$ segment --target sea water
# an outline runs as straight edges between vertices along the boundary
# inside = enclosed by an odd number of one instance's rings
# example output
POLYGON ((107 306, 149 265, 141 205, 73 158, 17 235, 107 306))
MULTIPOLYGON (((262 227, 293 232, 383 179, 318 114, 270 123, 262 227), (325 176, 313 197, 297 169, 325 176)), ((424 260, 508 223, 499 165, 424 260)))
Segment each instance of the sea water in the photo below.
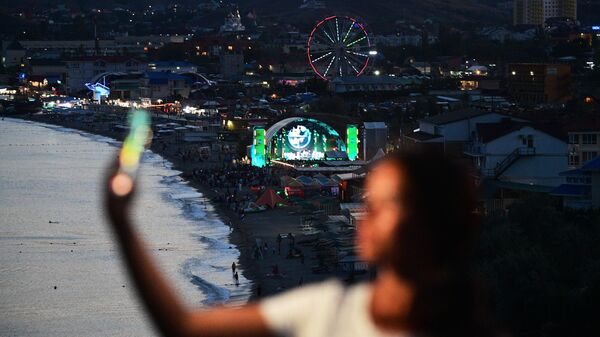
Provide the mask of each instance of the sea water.
MULTIPOLYGON (((6 118, 0 121, 0 336, 153 336, 153 329, 136 295, 134 287, 125 270, 115 241, 102 209, 102 188, 107 166, 116 156, 119 143, 111 139, 65 128, 15 119, 6 118)), ((199 307, 220 303, 244 304, 250 293, 251 283, 240 275, 240 286, 234 284, 230 267, 232 262, 238 263, 239 251, 228 242, 229 229, 218 217, 209 201, 182 180, 167 160, 147 150, 143 156, 138 188, 134 203, 134 218, 136 226, 166 278, 187 305, 199 307)))

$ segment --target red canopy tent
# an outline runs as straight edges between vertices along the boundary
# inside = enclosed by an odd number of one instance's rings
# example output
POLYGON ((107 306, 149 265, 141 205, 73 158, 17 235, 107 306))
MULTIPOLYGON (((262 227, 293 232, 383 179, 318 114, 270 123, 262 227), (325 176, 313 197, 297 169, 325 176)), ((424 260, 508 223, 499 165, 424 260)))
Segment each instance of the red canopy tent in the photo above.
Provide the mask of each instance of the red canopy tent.
POLYGON ((265 192, 257 199, 256 204, 259 205, 267 205, 272 208, 274 208, 278 204, 286 204, 287 206, 288 202, 285 199, 280 196, 270 188, 269 188, 265 190, 265 192))

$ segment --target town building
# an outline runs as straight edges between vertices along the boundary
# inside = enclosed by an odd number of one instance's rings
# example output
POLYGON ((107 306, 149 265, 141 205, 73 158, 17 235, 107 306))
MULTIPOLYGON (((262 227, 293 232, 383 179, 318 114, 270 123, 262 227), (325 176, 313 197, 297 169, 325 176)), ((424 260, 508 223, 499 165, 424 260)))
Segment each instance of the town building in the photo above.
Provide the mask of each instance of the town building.
POLYGON ((100 81, 103 75, 113 74, 141 73, 146 71, 147 63, 132 57, 122 56, 87 56, 72 59, 65 61, 67 67, 66 86, 67 93, 75 93, 86 89, 85 84, 100 81))
POLYGON ((140 87, 141 91, 140 95, 145 98, 149 98, 153 100, 162 99, 171 97, 188 98, 191 90, 191 79, 185 76, 179 74, 168 72, 147 72, 141 82, 142 82, 140 87))
POLYGON ((575 20, 577 19, 577 0, 515 0, 513 3, 513 25, 544 25, 546 21, 551 18, 562 17, 569 18, 575 20))
POLYGON ((470 142, 476 131, 477 124, 482 123, 497 123, 507 118, 512 120, 525 122, 525 120, 482 109, 462 109, 443 113, 422 119, 419 122, 418 128, 403 133, 401 139, 402 147, 408 149, 415 147, 417 148, 443 151, 451 155, 461 156, 465 145, 470 142))
POLYGON ((48 86, 55 86, 53 87, 62 86, 65 82, 67 69, 65 63, 59 60, 51 59, 33 59, 28 62, 28 74, 27 79, 30 85, 40 88, 48 86))
POLYGON ((165 71, 177 73, 197 73, 197 66, 189 62, 181 61, 157 61, 153 62, 148 62, 148 70, 153 71, 165 71))
POLYGON ((241 33, 245 31, 245 27, 242 23, 240 14, 238 9, 233 12, 229 13, 225 20, 224 24, 220 28, 220 33, 225 34, 230 34, 241 33))
POLYGON ((563 181, 559 174, 567 169, 567 144, 566 139, 561 132, 552 127, 536 125, 528 122, 516 121, 510 118, 505 118, 498 122, 486 123, 477 123, 470 141, 464 148, 464 152, 472 161, 474 167, 481 176, 514 183, 531 185, 552 186, 558 186, 563 181))
POLYGON ((363 160, 370 160, 374 158, 378 152, 384 151, 384 154, 387 149, 387 140, 388 132, 387 125, 383 122, 364 122, 363 127, 363 160))
POLYGON ((223 79, 232 79, 240 77, 244 74, 244 57, 242 52, 233 49, 233 46, 232 49, 225 53, 221 53, 219 57, 219 61, 220 73, 223 79))
POLYGON ((557 103, 567 101, 571 96, 571 66, 567 64, 531 63, 515 63, 508 66, 508 93, 510 98, 519 103, 533 105, 545 103, 557 103))
POLYGON ((398 77, 394 76, 362 76, 358 77, 354 76, 349 76, 337 77, 328 82, 329 91, 330 90, 336 93, 367 92, 390 91, 394 91, 418 87, 427 79, 425 76, 415 75, 398 77))
POLYGON ((567 208, 578 209, 589 209, 591 208, 600 209, 600 157, 597 157, 585 163, 579 168, 566 171, 561 173, 565 180, 564 183, 552 190, 550 194, 554 196, 561 197, 563 206, 567 208))
MULTIPOLYGON (((142 56, 150 49, 156 49, 170 43, 183 43, 185 38, 182 36, 170 36, 149 35, 145 36, 118 36, 113 39, 83 40, 19 40, 18 42, 24 50, 27 55, 34 58, 60 58, 66 56, 83 56, 102 55, 106 56, 121 55, 133 55, 142 56)), ((10 42, 5 41, 4 44, 9 46, 10 42)))
POLYGON ((569 168, 574 169, 580 168, 585 163, 596 158, 600 155, 600 127, 589 124, 583 123, 578 126, 569 130, 568 133, 568 164, 569 168))
POLYGON ((24 64, 25 59, 26 55, 26 51, 21 44, 17 41, 7 42, 3 43, 3 46, 7 46, 3 49, 2 58, 2 63, 4 67, 8 67, 19 66, 24 64))

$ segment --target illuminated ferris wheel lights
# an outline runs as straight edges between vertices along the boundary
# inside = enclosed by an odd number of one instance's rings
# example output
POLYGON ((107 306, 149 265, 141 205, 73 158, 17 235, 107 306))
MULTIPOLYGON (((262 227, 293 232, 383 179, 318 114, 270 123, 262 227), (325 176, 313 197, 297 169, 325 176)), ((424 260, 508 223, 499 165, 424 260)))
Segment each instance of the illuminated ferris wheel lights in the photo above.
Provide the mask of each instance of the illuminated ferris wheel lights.
POLYGON ((332 54, 334 52, 329 52, 317 58, 312 61, 313 63, 318 61, 332 54))
POLYGON ((348 47, 349 47, 365 39, 367 37, 365 36, 362 37, 354 41, 347 45, 345 46, 348 47))
POLYGON ((366 57, 370 57, 368 56, 371 55, 369 51, 369 55, 352 51, 347 51, 348 52, 359 56, 366 57))
MULTIPOLYGON (((349 63, 352 67, 354 71, 358 74, 359 72, 358 68, 357 70, 356 68, 353 64, 349 62, 349 63)), ((347 58, 346 59, 347 61, 347 58)))
POLYGON ((331 16, 321 21, 314 27, 309 36, 307 50, 307 54, 310 65, 315 73, 323 79, 339 76, 360 76, 364 71, 368 65, 371 47, 368 35, 364 27, 354 19, 349 17, 345 17, 331 16))
POLYGON ((342 42, 345 42, 349 35, 351 31, 354 26, 354 24, 350 25, 350 26, 342 42))
POLYGON ((333 63, 335 59, 335 55, 331 60, 331 61, 327 67, 327 69, 325 71, 324 75, 326 76, 333 63))

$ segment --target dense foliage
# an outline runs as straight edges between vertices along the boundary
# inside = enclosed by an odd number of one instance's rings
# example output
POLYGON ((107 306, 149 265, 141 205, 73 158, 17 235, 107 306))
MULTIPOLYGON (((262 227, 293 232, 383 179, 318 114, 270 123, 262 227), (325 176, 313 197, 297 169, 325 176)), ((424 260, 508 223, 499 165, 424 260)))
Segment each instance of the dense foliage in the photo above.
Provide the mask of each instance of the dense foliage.
POLYGON ((502 328, 516 336, 598 336, 600 332, 600 323, 597 318, 600 300, 600 212, 560 210, 545 198, 532 198, 515 203, 507 214, 490 216, 484 220, 479 256, 480 270, 491 291, 491 299, 502 328))

